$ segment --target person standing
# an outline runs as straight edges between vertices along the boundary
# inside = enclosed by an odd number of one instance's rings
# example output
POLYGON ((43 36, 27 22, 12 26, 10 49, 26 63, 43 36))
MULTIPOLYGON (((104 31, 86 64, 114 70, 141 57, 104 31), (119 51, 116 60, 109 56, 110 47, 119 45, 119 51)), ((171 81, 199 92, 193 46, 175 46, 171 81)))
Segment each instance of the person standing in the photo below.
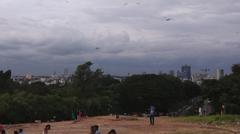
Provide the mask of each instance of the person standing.
POLYGON ((202 109, 203 108, 199 107, 198 112, 199 112, 199 116, 202 116, 202 109))
POLYGON ((80 111, 78 111, 77 114, 77 121, 80 121, 82 116, 82 112, 80 111))
POLYGON ((222 104, 221 109, 221 115, 222 117, 225 113, 225 106, 226 105, 222 104))
POLYGON ((150 112, 149 116, 150 120, 150 125, 154 125, 155 121, 154 116, 155 118, 155 107, 154 106, 150 106, 150 112))
POLYGON ((71 115, 72 119, 72 120, 76 120, 76 113, 73 111, 71 115))

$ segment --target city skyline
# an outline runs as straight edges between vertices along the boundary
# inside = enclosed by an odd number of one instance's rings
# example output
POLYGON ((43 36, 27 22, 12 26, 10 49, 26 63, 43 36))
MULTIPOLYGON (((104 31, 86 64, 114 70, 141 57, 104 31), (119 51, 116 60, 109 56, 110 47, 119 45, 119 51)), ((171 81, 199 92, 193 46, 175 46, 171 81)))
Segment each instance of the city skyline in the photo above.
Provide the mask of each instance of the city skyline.
MULTIPOLYGON (((196 69, 191 67, 193 66, 186 64, 182 64, 184 65, 179 66, 179 68, 167 70, 164 71, 160 70, 157 72, 140 72, 134 73, 120 74, 108 73, 106 72, 101 68, 92 67, 93 70, 97 69, 101 69, 102 70, 104 74, 116 76, 125 76, 143 74, 166 74, 174 76, 184 80, 190 80, 190 76, 191 77, 196 74, 201 73, 199 74, 204 73, 210 75, 210 76, 215 75, 220 75, 222 72, 224 75, 232 73, 233 72, 225 72, 227 71, 221 68, 206 68, 196 69)), ((50 73, 46 73, 46 72, 41 74, 37 74, 33 72, 21 73, 23 74, 18 73, 14 73, 15 71, 9 68, 7 69, 0 69, 0 71, 4 71, 11 70, 12 74, 12 76, 23 76, 27 77, 28 75, 35 76, 70 76, 74 74, 75 70, 69 70, 69 68, 64 68, 61 70, 57 72, 58 71, 54 71, 50 73)), ((218 79, 220 78, 220 77, 221 76, 217 76, 215 77, 219 77, 218 79)))
POLYGON ((11 69, 14 74, 24 74, 28 73, 37 74, 50 74, 54 72, 63 72, 64 67, 73 72, 78 65, 82 64, 86 61, 92 61, 94 64, 94 68, 101 68, 105 72, 109 74, 123 75, 140 73, 145 72, 151 73, 166 72, 179 69, 181 65, 186 64, 191 65, 194 72, 203 68, 210 68, 213 70, 220 68, 229 74, 233 64, 239 63, 240 51, 240 0, 173 0, 167 1, 153 0, 149 1, 145 0, 93 0, 89 1, 69 0, 23 0, 19 1, 9 0, 0 0, 0 70, 11 69))

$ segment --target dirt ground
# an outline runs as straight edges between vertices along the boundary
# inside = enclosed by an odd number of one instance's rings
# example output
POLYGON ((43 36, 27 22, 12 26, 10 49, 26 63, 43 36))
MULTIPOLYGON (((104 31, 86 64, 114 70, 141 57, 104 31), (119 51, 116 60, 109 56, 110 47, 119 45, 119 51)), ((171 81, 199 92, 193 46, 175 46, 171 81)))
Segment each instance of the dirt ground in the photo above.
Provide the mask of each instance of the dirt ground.
MULTIPOLYGON (((223 125, 219 126, 195 123, 177 122, 175 118, 167 117, 160 117, 156 118, 154 126, 150 126, 148 118, 126 117, 122 117, 117 121, 114 116, 106 116, 102 117, 93 117, 84 119, 78 122, 70 121, 59 122, 49 123, 52 127, 48 134, 89 134, 91 124, 92 125, 100 125, 101 134, 106 134, 111 129, 115 129, 118 134, 232 134, 230 133, 236 134, 240 134, 240 125, 223 125)), ((41 134, 44 127, 47 123, 33 123, 31 124, 25 124, 9 125, 5 126, 8 134, 13 134, 13 131, 23 127, 25 134, 41 134)))

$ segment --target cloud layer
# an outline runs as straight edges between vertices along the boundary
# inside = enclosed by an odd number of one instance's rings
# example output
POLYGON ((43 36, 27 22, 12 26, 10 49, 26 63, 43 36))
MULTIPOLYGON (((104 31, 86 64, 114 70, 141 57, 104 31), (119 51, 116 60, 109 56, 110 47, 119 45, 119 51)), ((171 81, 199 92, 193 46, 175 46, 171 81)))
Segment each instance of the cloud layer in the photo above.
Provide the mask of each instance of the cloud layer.
POLYGON ((18 74, 30 72, 35 73, 50 73, 54 71, 61 71, 65 68, 73 69, 76 65, 88 60, 94 61, 96 67, 102 67, 107 73, 120 74, 147 72, 157 72, 161 70, 166 71, 172 69, 176 69, 183 64, 190 64, 196 69, 208 67, 213 68, 222 68, 229 69, 232 63, 239 63, 240 51, 240 0, 170 0, 166 1, 162 0, 95 0, 88 1, 70 0, 23 0, 19 1, 13 0, 1 0, 0 3, 0 68, 11 68, 18 74))

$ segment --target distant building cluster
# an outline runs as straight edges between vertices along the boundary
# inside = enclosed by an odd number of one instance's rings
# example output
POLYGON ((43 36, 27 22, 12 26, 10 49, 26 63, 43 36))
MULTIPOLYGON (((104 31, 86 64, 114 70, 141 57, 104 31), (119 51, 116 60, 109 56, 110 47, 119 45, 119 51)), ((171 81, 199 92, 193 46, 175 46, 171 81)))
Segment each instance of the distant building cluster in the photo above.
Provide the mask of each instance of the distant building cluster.
MULTIPOLYGON (((48 86, 57 84, 61 86, 65 85, 67 83, 71 83, 72 81, 72 76, 74 75, 67 74, 69 73, 65 70, 64 69, 64 74, 60 75, 58 75, 55 73, 52 75, 34 75, 30 74, 22 75, 16 75, 12 77, 13 81, 14 81, 20 84, 29 84, 29 85, 40 82, 43 83, 48 86)), ((125 80, 128 77, 124 76, 120 76, 112 75, 112 78, 121 82, 125 80)))
POLYGON ((212 72, 210 72, 210 69, 201 69, 200 71, 192 73, 191 66, 189 65, 183 65, 180 71, 179 69, 176 73, 176 75, 174 70, 170 70, 168 74, 173 76, 177 77, 183 81, 189 80, 190 81, 194 82, 198 84, 201 84, 203 80, 219 80, 224 77, 225 73, 224 75, 224 70, 222 69, 217 69, 212 72))
POLYGON ((224 70, 222 69, 217 69, 213 71, 215 72, 210 73, 210 69, 204 69, 200 71, 193 74, 192 77, 192 81, 198 83, 196 84, 201 84, 203 80, 212 80, 210 79, 215 80, 219 80, 224 77, 225 73, 224 75, 224 70))
MULTIPOLYGON (((190 65, 189 65, 186 64, 181 66, 181 69, 176 71, 172 70, 169 71, 168 74, 169 75, 176 77, 183 81, 191 81, 196 83, 200 85, 201 84, 203 80, 219 80, 224 77, 224 70, 222 69, 217 69, 211 72, 210 73, 210 69, 202 69, 199 71, 192 73, 192 70, 190 65)), ((13 80, 21 84, 25 83, 26 84, 31 84, 39 82, 43 83, 46 85, 56 85, 54 84, 64 85, 67 83, 71 82, 72 78, 72 75, 69 75, 67 69, 64 69, 64 73, 61 75, 56 75, 56 73, 52 74, 54 75, 44 76, 40 76, 42 75, 37 76, 29 74, 13 76, 13 80)), ((128 76, 120 76, 112 75, 113 78, 120 81, 120 82, 124 81, 130 74, 128 74, 128 76)), ((159 74, 165 74, 160 71, 159 74)), ((146 74, 146 72, 142 73, 145 74, 146 74)))
POLYGON ((121 82, 125 80, 127 77, 125 76, 120 76, 112 75, 112 78, 121 82))
POLYGON ((71 82, 71 76, 69 75, 56 75, 56 74, 48 76, 37 76, 29 74, 24 75, 26 76, 21 75, 13 76, 13 79, 14 81, 19 83, 20 84, 31 84, 40 82, 45 84, 46 85, 53 85, 58 84, 63 86, 64 85, 68 82, 71 82))

